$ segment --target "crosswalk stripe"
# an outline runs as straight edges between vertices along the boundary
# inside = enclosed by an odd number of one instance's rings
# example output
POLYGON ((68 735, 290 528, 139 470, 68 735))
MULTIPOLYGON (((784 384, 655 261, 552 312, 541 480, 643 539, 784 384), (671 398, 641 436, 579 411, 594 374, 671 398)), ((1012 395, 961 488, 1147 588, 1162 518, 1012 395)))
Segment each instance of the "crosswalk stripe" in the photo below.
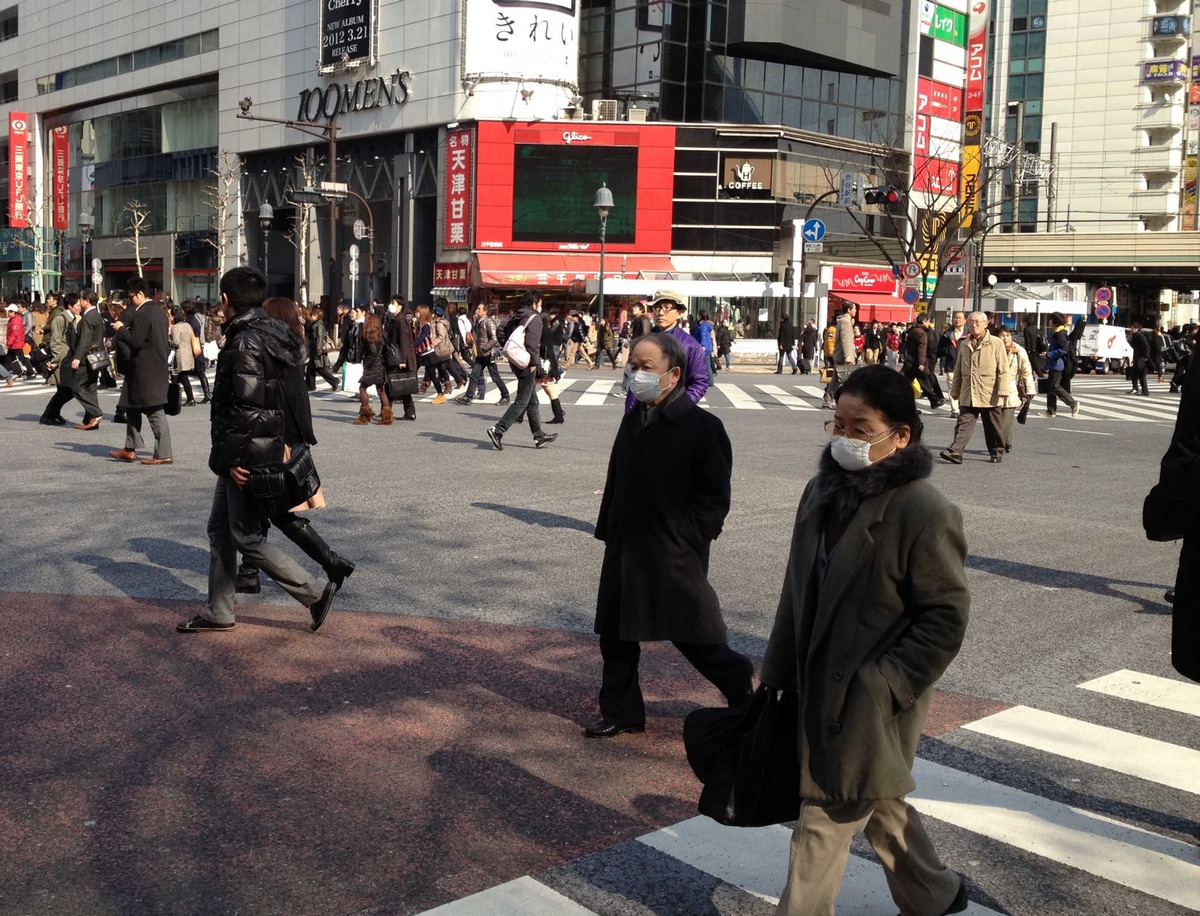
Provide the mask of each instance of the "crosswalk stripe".
MULTIPOLYGON (((640 842, 718 879, 771 903, 777 903, 784 887, 789 859, 791 830, 783 826, 756 828, 728 828, 704 816, 699 816, 639 838, 640 842)), ((852 854, 849 859, 835 907, 839 916, 877 916, 895 909, 883 871, 877 863, 852 854)), ((995 911, 972 903, 965 912, 971 914, 989 914, 995 911)))
POLYGON ((743 409, 760 410, 764 409, 763 405, 736 385, 722 383, 714 386, 716 390, 726 397, 734 408, 743 409))
POLYGON ((1122 670, 1081 684, 1079 688, 1160 708, 1200 717, 1200 684, 1189 683, 1128 670, 1122 670))
MULTIPOLYGON (((1124 420, 1131 422, 1154 422, 1153 418, 1143 417, 1132 413, 1114 411, 1096 405, 1093 398, 1080 398, 1081 409, 1078 419, 1084 419, 1100 417, 1110 419, 1124 420)), ((1065 405, 1060 403, 1058 413, 1062 416, 1070 416, 1070 411, 1065 405)))
POLYGON ((1098 402, 1107 407, 1124 408, 1143 416, 1149 416, 1173 421, 1176 417, 1178 410, 1178 402, 1156 404, 1138 396, 1139 400, 1133 403, 1129 403, 1134 396, 1108 395, 1090 394, 1084 404, 1084 411, 1091 403, 1098 402))
POLYGON ((1200 752, 1127 732, 1024 706, 1016 706, 964 725, 964 729, 1079 761, 1195 794, 1200 795, 1200 752))
POLYGON ((918 790, 907 799, 921 814, 1185 907, 1200 909, 1200 866, 1194 864, 1195 848, 1185 843, 971 775, 918 757, 913 768, 918 790))
MULTIPOLYGON (((610 399, 610 394, 615 384, 611 381, 594 381, 589 386, 586 392, 577 399, 576 406, 601 406, 607 404, 610 399)), ((611 399, 614 403, 616 399, 611 399)))
POLYGON ((796 396, 775 385, 757 385, 758 389, 792 410, 817 410, 818 408, 809 404, 796 396))
POLYGON ((807 385, 797 386, 798 390, 810 397, 823 400, 825 392, 824 388, 807 385))
POLYGON ((526 876, 426 911, 422 916, 597 916, 594 912, 581 906, 563 895, 530 877, 526 876))

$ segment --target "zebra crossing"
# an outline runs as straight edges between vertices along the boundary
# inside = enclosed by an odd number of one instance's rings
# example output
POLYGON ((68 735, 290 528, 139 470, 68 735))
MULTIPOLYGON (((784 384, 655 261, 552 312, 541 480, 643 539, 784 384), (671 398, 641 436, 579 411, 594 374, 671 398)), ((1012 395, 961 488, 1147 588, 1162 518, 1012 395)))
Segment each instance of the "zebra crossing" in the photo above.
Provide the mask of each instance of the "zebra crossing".
MULTIPOLYGON (((908 799, 924 818, 961 830, 981 844, 1000 844, 1024 856, 1045 862, 1052 874, 1065 875, 1072 888, 1044 888, 1046 899, 1107 901, 1116 890, 1126 895, 1126 905, 1144 912, 1200 911, 1200 858, 1195 844, 1113 816, 1110 800, 1083 794, 1093 805, 1069 804, 991 778, 998 762, 1021 766, 1032 755, 1049 755, 1081 784, 1100 785, 1099 772, 1132 776, 1148 789, 1188 800, 1182 811, 1163 801, 1164 813, 1184 820, 1193 834, 1200 830, 1200 750, 1025 706, 1013 706, 965 724, 947 735, 979 735, 990 739, 986 776, 918 755, 913 771, 918 788, 908 799)), ((641 836, 632 844, 655 858, 625 854, 624 861, 641 861, 657 875, 619 874, 616 869, 583 869, 571 862, 535 876, 524 876, 425 912, 425 916, 597 916, 656 909, 638 893, 648 893, 675 868, 684 868, 706 904, 698 909, 676 908, 669 912, 725 912, 711 901, 729 900, 729 912, 769 914, 783 891, 791 830, 786 825, 754 829, 727 828, 701 816, 641 836)), ((1134 706, 1140 721, 1149 721, 1148 711, 1163 710, 1186 717, 1189 734, 1200 724, 1200 685, 1122 669, 1075 686, 1077 691, 1134 706)), ((881 868, 872 860, 852 853, 837 904, 838 916, 890 916, 895 910, 881 868)), ((1045 912, 1052 907, 1008 910, 985 878, 973 878, 969 862, 963 868, 973 899, 966 913, 1045 912)), ((1100 904, 1075 912, 1101 912, 1100 904)), ((1012 874, 1013 882, 1027 881, 1026 875, 1012 874)))
MULTIPOLYGON (((1152 383, 1150 398, 1130 395, 1127 381, 1113 377, 1077 377, 1072 382, 1073 392, 1083 404, 1079 421, 1174 424, 1180 395, 1170 393, 1168 384, 1152 383)), ((797 412, 821 411, 825 388, 811 382, 784 381, 758 382, 755 376, 740 374, 736 382, 726 382, 719 375, 699 404, 706 409, 763 411, 782 410, 797 412)), ((611 374, 598 378, 581 373, 566 376, 557 384, 563 407, 621 409, 624 401, 620 391, 620 377, 611 374)), ((20 381, 9 389, 0 384, 0 397, 49 399, 53 391, 39 379, 20 381)), ((325 401, 357 403, 357 391, 333 392, 321 382, 313 398, 325 401)), ((489 378, 485 395, 477 403, 495 405, 500 399, 499 391, 489 378)), ((1029 414, 1030 421, 1040 422, 1048 420, 1039 416, 1046 403, 1040 395, 1029 414)), ((923 402, 920 409, 927 415, 950 418, 949 402, 931 412, 923 402)), ((427 403, 434 401, 436 393, 432 388, 416 400, 427 403)), ((119 388, 100 392, 102 402, 119 394, 119 388)), ((548 407, 550 398, 538 388, 539 403, 548 407)), ((505 380, 511 395, 515 390, 515 379, 509 377, 505 380)), ((457 389, 450 397, 463 393, 457 389)))

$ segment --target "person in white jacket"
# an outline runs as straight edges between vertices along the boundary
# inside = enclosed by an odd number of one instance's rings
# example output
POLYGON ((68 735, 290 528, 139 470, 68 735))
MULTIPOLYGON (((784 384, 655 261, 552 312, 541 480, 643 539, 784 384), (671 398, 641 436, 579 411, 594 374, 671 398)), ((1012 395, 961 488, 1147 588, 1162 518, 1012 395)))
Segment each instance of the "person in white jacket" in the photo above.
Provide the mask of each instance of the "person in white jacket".
POLYGON ((1037 390, 1037 381, 1027 351, 1014 341, 1012 330, 1007 327, 1001 327, 999 334, 1009 360, 1011 382, 1007 391, 1003 393, 1000 399, 1001 415, 1001 430, 1005 452, 1009 453, 1012 449, 1013 420, 1018 410, 1035 397, 1037 390))

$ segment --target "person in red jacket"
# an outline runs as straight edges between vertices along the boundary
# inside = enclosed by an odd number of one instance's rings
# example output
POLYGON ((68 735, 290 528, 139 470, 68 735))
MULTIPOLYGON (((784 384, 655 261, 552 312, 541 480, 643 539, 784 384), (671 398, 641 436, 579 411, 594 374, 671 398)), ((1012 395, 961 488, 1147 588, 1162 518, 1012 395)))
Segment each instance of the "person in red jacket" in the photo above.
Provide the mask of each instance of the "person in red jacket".
POLYGON ((26 330, 23 317, 20 312, 20 306, 14 303, 10 303, 6 307, 5 312, 8 317, 6 332, 7 360, 7 368, 18 376, 22 374, 32 378, 33 372, 32 367, 25 358, 24 349, 26 341, 26 330))

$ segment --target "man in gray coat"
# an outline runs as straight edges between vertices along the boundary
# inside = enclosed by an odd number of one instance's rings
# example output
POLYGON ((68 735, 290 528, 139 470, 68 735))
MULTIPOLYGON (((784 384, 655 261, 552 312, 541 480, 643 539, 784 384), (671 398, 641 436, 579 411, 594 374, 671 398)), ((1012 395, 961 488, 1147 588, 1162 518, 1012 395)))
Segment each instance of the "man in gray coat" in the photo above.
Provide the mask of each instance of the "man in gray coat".
POLYGON ((104 323, 97 307, 97 295, 88 289, 79 295, 82 312, 76 327, 76 341, 72 356, 71 365, 73 370, 72 393, 84 409, 84 420, 74 427, 78 430, 96 430, 103 416, 98 399, 98 373, 91 370, 87 362, 88 354, 104 350, 104 323))
POLYGON ((824 395, 824 408, 835 409, 837 391, 857 366, 857 354, 854 344, 854 323, 857 312, 857 304, 847 303, 836 321, 836 333, 833 357, 833 373, 824 395))

